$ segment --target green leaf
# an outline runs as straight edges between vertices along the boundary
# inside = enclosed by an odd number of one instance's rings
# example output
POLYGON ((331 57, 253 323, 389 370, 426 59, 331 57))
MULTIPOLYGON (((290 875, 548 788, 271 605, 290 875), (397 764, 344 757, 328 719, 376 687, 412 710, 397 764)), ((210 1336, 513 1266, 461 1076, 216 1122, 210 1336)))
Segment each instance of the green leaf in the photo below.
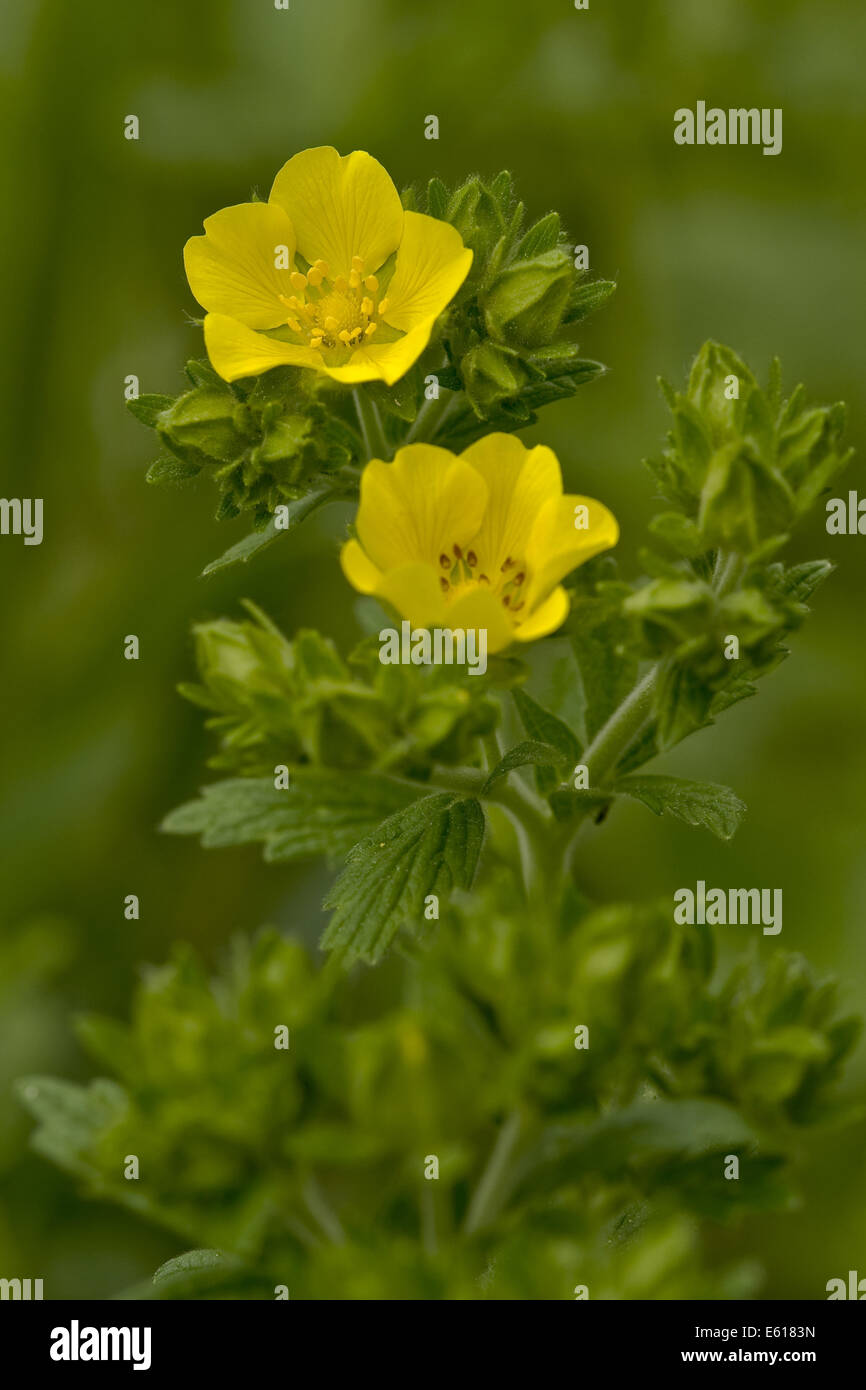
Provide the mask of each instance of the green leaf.
POLYGON ((200 465, 192 462, 186 462, 173 457, 157 459, 149 468, 146 475, 146 480, 149 484, 167 486, 181 487, 188 483, 198 476, 202 470, 200 465))
POLYGON ((124 1117, 128 1109, 128 1098, 122 1087, 107 1079, 95 1080, 85 1087, 66 1081, 48 1077, 25 1077, 16 1084, 17 1096, 40 1124, 31 1141, 37 1151, 62 1167, 79 1175, 92 1176, 94 1172, 88 1158, 89 1153, 103 1132, 124 1117))
POLYGON ((569 623, 569 633, 578 667, 584 696, 584 730, 587 743, 594 737, 630 692, 636 682, 638 670, 638 659, 629 619, 623 614, 620 597, 604 595, 599 597, 576 597, 569 623))
POLYGON ((420 928, 424 920, 425 899, 432 893, 439 897, 449 894, 453 888, 468 888, 473 879, 483 837, 484 815, 478 802, 445 793, 426 797, 392 816, 350 851, 346 866, 324 903, 335 912, 320 942, 324 949, 341 948, 349 959, 359 958, 373 964, 381 957, 402 924, 420 928))
POLYGON ((508 751, 490 773, 482 788, 482 794, 487 793, 495 783, 513 770, 525 765, 548 766, 555 766, 563 760, 561 750, 549 744, 525 740, 508 751))
POLYGON ((427 188, 427 214, 439 220, 444 220, 447 213, 449 197, 445 184, 439 178, 435 177, 429 180, 427 188))
POLYGON ((530 258, 536 255, 555 249, 558 245, 561 234, 561 224, 559 214, 555 212, 551 212, 533 225, 526 233, 516 249, 516 257, 521 258, 530 258))
POLYGON ((564 722, 541 705, 524 690, 516 689, 511 692, 520 718, 526 732, 535 743, 547 744, 559 751, 561 758, 575 764, 580 756, 581 746, 576 736, 564 722))
POLYGON ((150 427, 155 426, 161 414, 174 404, 175 398, 167 395, 151 393, 152 394, 143 394, 126 402, 127 408, 139 421, 150 427))
POLYGON ((157 1269, 152 1278, 155 1293, 158 1298, 178 1299, 193 1298, 235 1284, 244 1267, 237 1258, 218 1249, 193 1249, 169 1260, 157 1269))
POLYGON ((607 280, 596 280, 579 285, 572 293, 563 320, 564 324, 582 320, 604 304, 616 290, 616 282, 607 280))
POLYGON ((255 531, 231 547, 219 557, 207 565, 202 572, 203 577, 238 564, 245 564, 280 537, 293 529, 328 500, 331 495, 331 488, 322 487, 287 505, 289 510, 288 525, 277 528, 273 517, 262 530, 255 531))
POLYGON ((272 778, 232 778, 205 787, 200 798, 176 808, 164 820, 160 829, 168 833, 200 836, 204 848, 216 848, 262 842, 265 862, 286 861, 321 854, 336 863, 389 814, 405 806, 415 793, 375 774, 354 772, 349 776, 323 770, 300 769, 291 773, 289 789, 275 789, 272 778))
POLYGON ((614 785, 614 791, 639 801, 657 815, 668 814, 690 825, 706 828, 723 840, 731 839, 738 827, 747 808, 729 788, 719 784, 695 782, 679 778, 659 775, 621 777, 614 785))

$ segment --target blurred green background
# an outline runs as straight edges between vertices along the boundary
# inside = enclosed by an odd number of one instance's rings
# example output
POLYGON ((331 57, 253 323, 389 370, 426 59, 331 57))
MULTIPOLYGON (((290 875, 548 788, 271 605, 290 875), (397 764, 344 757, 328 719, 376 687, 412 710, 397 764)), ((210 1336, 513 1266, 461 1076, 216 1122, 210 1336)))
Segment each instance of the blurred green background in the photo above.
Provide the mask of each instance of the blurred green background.
MULTIPOLYGON (((772 353, 816 398, 847 399, 861 452, 866 367, 863 160, 866 131, 866 12, 859 0, 597 0, 581 13, 567 0, 435 0, 292 0, 287 12, 264 0, 189 0, 176 8, 110 0, 23 0, 0 17, 3 117, 0 140, 8 190, 2 215, 4 495, 45 498, 44 544, 0 539, 4 687, 2 933, 0 940, 0 1275, 44 1278, 46 1297, 103 1297, 146 1275, 177 1246, 117 1211, 79 1201, 70 1182, 26 1150, 27 1122, 10 1096, 11 1079, 26 1072, 87 1075, 69 1020, 85 1008, 124 1015, 139 962, 162 960, 172 939, 191 939, 213 961, 231 934, 269 919, 316 939, 321 874, 263 869, 254 850, 205 855, 194 842, 158 836, 158 819, 202 783, 208 740, 173 686, 191 675, 190 623, 254 597, 289 631, 303 622, 347 642, 354 632, 353 604, 335 560, 347 513, 333 508, 246 570, 202 581, 201 568, 247 530, 246 522, 216 526, 209 487, 177 494, 146 487, 143 472, 155 455, 151 437, 124 411, 123 378, 135 372, 144 391, 179 391, 183 360, 202 351, 180 248, 210 211, 268 189, 274 173, 299 148, 326 143, 372 151, 401 184, 509 168, 533 217, 555 207, 599 274, 619 279, 619 294, 582 335, 585 352, 610 364, 609 376, 546 414, 537 435, 559 452, 570 487, 605 499, 622 521, 621 563, 632 572, 653 494, 640 462, 666 427, 656 374, 680 380, 705 337, 730 342, 762 376, 772 353), (784 153, 774 159, 755 148, 679 148, 672 140, 674 110, 697 102, 784 108, 784 153), (124 920, 125 894, 141 895, 141 920, 124 920), (123 660, 125 634, 140 636, 141 660, 123 660), (139 115, 140 141, 123 139, 124 116, 139 115), (424 140, 424 117, 439 115, 440 141, 424 140)), ((839 566, 787 661, 752 700, 666 760, 668 770, 731 783, 751 812, 731 846, 623 808, 586 843, 581 860, 586 889, 599 898, 666 896, 696 881, 784 888, 784 934, 759 940, 764 953, 782 943, 842 977, 844 1004, 866 1010, 865 744, 862 736, 866 673, 860 643, 866 540, 825 535, 820 515, 795 542, 796 559, 827 555, 839 566)), ((816 1147, 802 1179, 807 1200, 796 1214, 755 1220, 719 1238, 721 1253, 757 1255, 768 1270, 765 1297, 822 1298, 826 1279, 866 1265, 862 1125, 816 1147)), ((863 1086, 863 1047, 847 1076, 852 1093, 863 1086)), ((730 928, 731 949, 742 949, 755 932, 730 928)))

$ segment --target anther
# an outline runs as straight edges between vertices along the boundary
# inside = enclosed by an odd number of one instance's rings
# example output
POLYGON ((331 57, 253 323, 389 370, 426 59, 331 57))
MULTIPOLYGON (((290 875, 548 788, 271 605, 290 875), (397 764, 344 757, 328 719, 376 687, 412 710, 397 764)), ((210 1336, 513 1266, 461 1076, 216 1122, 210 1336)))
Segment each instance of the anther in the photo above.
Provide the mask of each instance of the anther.
POLYGON ((307 278, 309 285, 318 288, 321 284, 324 277, 322 271, 314 265, 308 273, 307 278))
POLYGON ((513 581, 516 587, 522 585, 525 580, 525 572, 521 571, 515 577, 513 581))
POLYGON ((352 259, 352 269, 360 275, 364 268, 364 262, 362 258, 358 256, 354 256, 352 259))
POLYGON ((378 290, 379 286, 379 279, 374 275, 370 275, 365 278, 364 283, 365 287, 371 294, 375 294, 378 290))
POLYGON ((338 336, 340 341, 348 346, 351 344, 353 335, 347 329, 343 329, 338 336))
POLYGON ((448 592, 449 588, 449 583, 448 579, 443 576, 440 579, 440 587, 443 592, 448 592))
POLYGON ((378 324, 374 321, 369 323, 364 330, 364 335, 369 338, 373 336, 377 329, 378 324))
POLYGON ((293 271, 290 276, 290 282, 293 288, 299 292, 303 291, 307 285, 307 278, 300 271, 293 271))
POLYGON ((389 299, 386 297, 380 301, 378 311, 380 315, 384 315, 387 311, 389 306, 389 299))
POLYGON ((369 318, 373 311, 374 307, 373 300, 368 297, 363 297, 361 304, 361 311, 362 315, 369 318))
POLYGON ((458 561, 462 558, 462 550, 460 546, 454 543, 453 548, 453 552, 455 556, 458 561))
POLYGON ((348 279, 342 274, 336 277, 333 283, 334 285, 334 291, 339 294, 344 294, 348 288, 348 279))
POLYGON ((339 326, 337 318, 332 315, 328 315, 324 321, 324 329, 330 336, 334 336, 337 332, 339 326))
POLYGON ((287 320, 288 325, 293 331, 297 333, 301 332, 301 325, 298 319, 292 316, 290 316, 287 320))
POLYGON ((349 279, 349 286, 355 289, 359 288, 361 283, 361 278, 359 272, 354 269, 350 272, 349 279))
POLYGON ((470 568, 473 568, 477 563, 477 557, 474 551, 470 550, 467 554, 467 562, 470 568))
POLYGON ((441 553, 439 559, 440 566, 444 569, 450 569, 451 565, 451 561, 446 553, 441 553))

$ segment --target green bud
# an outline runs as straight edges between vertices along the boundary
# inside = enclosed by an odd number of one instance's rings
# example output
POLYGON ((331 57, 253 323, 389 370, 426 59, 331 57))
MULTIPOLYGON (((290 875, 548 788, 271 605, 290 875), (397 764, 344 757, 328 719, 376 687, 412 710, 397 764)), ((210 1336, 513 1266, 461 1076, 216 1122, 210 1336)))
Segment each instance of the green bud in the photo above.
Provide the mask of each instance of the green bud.
POLYGON ((245 408, 236 399, 229 390, 211 386, 201 386, 181 396, 158 417, 157 430, 164 443, 179 457, 189 462, 232 461, 240 457, 248 442, 245 436, 248 426, 245 408))
POLYGON ((492 337, 515 345, 535 347, 550 343, 559 331, 569 300, 574 278, 574 270, 568 255, 562 249, 552 249, 532 258, 515 261, 499 272, 492 286, 481 298, 486 325, 492 337))
POLYGON ((477 415, 483 419, 490 415, 498 403, 517 395, 531 379, 531 372, 521 360, 519 354, 508 348, 486 341, 469 351, 460 363, 466 393, 477 415))

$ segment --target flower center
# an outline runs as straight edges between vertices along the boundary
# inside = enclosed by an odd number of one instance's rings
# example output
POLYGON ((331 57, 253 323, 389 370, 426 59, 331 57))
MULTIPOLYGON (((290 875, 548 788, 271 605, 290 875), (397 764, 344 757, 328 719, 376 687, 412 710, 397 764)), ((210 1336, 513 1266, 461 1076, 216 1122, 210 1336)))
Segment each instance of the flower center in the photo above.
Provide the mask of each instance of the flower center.
POLYGON ((515 619, 515 623, 522 621, 516 616, 525 606, 524 592, 527 575, 525 563, 516 560, 509 556, 492 577, 483 571, 475 551, 470 548, 463 552, 460 546, 455 544, 448 553, 444 551, 439 555, 440 586, 449 602, 471 590, 482 586, 489 587, 515 619))
POLYGON ((296 269, 289 278, 295 292, 291 297, 279 296, 288 311, 287 323, 290 329, 305 338, 310 347, 316 349, 355 348, 372 337, 378 328, 378 317, 388 310, 388 298, 378 300, 379 282, 375 275, 364 275, 364 261, 359 257, 353 257, 351 274, 331 276, 326 262, 318 259, 305 275, 296 269))

